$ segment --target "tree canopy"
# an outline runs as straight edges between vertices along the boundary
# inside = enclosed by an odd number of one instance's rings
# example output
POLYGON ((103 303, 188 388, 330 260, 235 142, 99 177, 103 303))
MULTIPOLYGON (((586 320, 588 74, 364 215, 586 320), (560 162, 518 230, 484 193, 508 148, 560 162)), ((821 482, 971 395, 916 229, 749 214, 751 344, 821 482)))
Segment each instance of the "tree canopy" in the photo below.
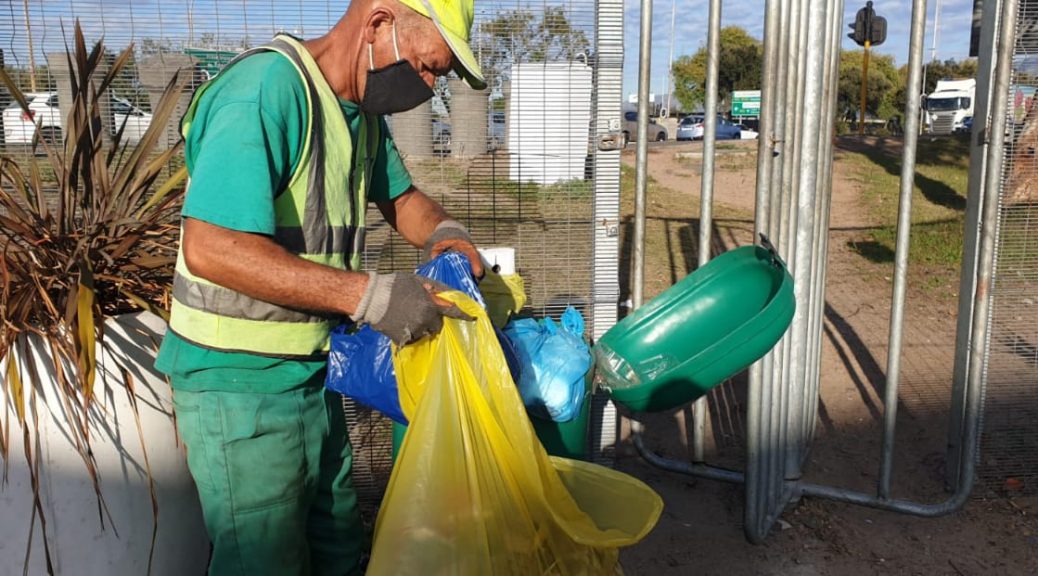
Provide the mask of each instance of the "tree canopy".
MULTIPOLYGON (((762 43, 742 28, 735 25, 721 28, 718 81, 718 95, 720 109, 726 109, 730 101, 731 93, 736 90, 752 90, 760 88, 763 50, 762 43)), ((707 48, 704 44, 692 56, 686 55, 681 57, 674 62, 671 70, 674 84, 674 95, 685 111, 693 111, 705 103, 705 88, 707 61, 707 48)))
MULTIPOLYGON (((898 92, 903 83, 894 62, 893 56, 873 53, 870 56, 866 103, 866 114, 881 118, 889 118, 899 113, 903 113, 903 106, 898 107, 897 102, 898 92)), ((860 107, 862 71, 864 50, 843 50, 840 56, 837 102, 837 114, 842 118, 856 117, 860 107)))
POLYGON ((582 55, 587 56, 591 46, 586 34, 572 23, 563 6, 549 6, 537 11, 519 9, 502 13, 492 20, 479 26, 475 33, 473 48, 479 58, 488 85, 493 86, 501 79, 507 79, 510 67, 514 64, 533 62, 572 61, 582 55))

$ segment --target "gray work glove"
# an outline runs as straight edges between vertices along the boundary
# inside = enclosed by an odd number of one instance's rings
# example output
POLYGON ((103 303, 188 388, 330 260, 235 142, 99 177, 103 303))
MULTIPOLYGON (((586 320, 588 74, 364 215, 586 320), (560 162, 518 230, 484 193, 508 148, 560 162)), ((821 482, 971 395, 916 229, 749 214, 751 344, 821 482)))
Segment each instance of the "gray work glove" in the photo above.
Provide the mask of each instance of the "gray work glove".
POLYGON ((463 254, 469 261, 473 276, 480 279, 484 276, 484 271, 481 258, 465 226, 454 220, 445 220, 440 222, 425 243, 422 253, 422 263, 428 262, 445 251, 452 250, 463 254))
POLYGON ((445 307, 436 304, 425 285, 431 286, 433 292, 449 291, 449 287, 436 281, 413 274, 401 273, 382 274, 370 273, 369 281, 356 311, 351 317, 354 322, 369 324, 374 329, 388 337, 399 346, 408 344, 428 335, 435 334, 441 330, 444 316, 471 321, 475 319, 460 310, 456 305, 445 307))

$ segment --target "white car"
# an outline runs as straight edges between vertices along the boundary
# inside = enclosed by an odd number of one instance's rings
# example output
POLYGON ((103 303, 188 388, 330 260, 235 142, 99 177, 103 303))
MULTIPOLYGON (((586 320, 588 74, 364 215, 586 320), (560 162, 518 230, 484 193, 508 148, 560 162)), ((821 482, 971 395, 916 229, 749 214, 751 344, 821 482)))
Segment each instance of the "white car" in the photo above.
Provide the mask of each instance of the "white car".
POLYGON ((759 138, 759 133, 749 128, 742 124, 737 124, 738 128, 740 128, 740 139, 747 140, 751 140, 759 138))
POLYGON ((134 144, 140 141, 150 125, 152 119, 152 115, 133 105, 123 98, 112 97, 111 104, 114 121, 112 130, 117 132, 124 125, 121 142, 134 144))
MULTIPOLYGON (((41 137, 48 142, 60 142, 63 135, 62 113, 58 104, 58 95, 52 92, 24 94, 29 104, 29 113, 24 111, 16 101, 3 110, 4 141, 8 144, 31 144, 38 126, 41 137)), ((122 142, 132 144, 140 141, 150 124, 152 115, 133 105, 125 99, 113 97, 111 101, 113 120, 112 131, 116 131, 125 124, 122 142)))
POLYGON ((61 142, 62 128, 61 116, 57 101, 58 97, 56 93, 50 92, 42 93, 26 93, 25 97, 29 105, 27 113, 16 100, 3 110, 3 121, 4 139, 7 144, 31 144, 38 125, 42 138, 49 142, 61 142))

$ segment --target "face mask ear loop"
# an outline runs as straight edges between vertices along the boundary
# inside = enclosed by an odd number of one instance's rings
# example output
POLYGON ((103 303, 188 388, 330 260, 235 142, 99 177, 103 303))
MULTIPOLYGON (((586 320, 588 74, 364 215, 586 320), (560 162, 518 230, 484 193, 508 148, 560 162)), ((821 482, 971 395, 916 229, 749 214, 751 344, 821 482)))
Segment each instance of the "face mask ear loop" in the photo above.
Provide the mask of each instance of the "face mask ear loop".
POLYGON ((392 25, 392 36, 393 44, 396 60, 398 62, 401 60, 398 48, 397 41, 397 36, 395 30, 395 20, 392 25))
POLYGON ((369 62, 369 71, 373 71, 374 70, 373 59, 373 51, 372 44, 370 43, 368 44, 369 62))

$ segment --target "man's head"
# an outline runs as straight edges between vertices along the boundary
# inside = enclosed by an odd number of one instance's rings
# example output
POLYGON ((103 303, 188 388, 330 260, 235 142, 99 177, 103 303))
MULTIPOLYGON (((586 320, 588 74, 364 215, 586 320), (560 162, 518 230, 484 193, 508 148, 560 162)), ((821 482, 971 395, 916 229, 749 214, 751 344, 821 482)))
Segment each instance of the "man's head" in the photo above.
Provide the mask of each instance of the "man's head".
POLYGON ((453 54, 454 64, 453 68, 472 88, 480 90, 486 87, 482 72, 469 44, 470 34, 474 16, 474 0, 398 0, 398 2, 431 21, 453 54))
POLYGON ((474 88, 481 89, 486 87, 481 72, 468 45, 468 33, 472 20, 472 0, 354 0, 339 28, 340 38, 353 37, 357 51, 354 97, 364 106, 377 113, 390 113, 414 107, 432 96, 430 89, 438 76, 445 76, 453 69, 474 88))

